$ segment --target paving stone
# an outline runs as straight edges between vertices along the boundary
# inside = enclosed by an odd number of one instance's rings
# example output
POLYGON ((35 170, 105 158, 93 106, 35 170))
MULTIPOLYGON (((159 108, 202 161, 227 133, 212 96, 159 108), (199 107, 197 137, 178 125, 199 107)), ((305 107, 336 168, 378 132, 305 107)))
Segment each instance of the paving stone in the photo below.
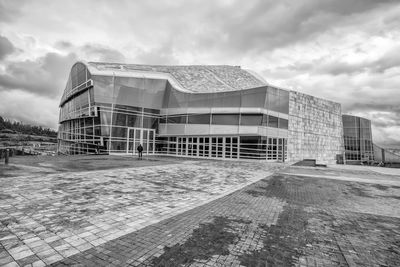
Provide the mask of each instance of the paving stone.
POLYGON ((43 261, 39 260, 37 261, 36 261, 32 263, 32 267, 39 267, 46 266, 46 265, 43 261))
POLYGON ((253 164, 242 163, 246 170, 231 163, 216 163, 212 161, 178 161, 178 164, 118 170, 107 170, 78 173, 50 173, 46 175, 31 175, 15 177, 11 179, 2 178, 3 185, 2 193, 12 193, 17 189, 24 198, 14 195, 14 199, 0 199, 0 211, 9 214, 11 221, 18 226, 9 231, 2 233, 0 243, 19 259, 36 253, 41 257, 47 257, 52 255, 49 251, 49 246, 67 257, 72 253, 86 250, 117 238, 180 213, 234 191, 243 186, 264 177, 272 172, 275 165, 270 165, 261 172, 257 171, 249 171, 253 164), (22 249, 24 245, 18 238, 23 238, 25 243, 29 245, 26 251, 22 249), (73 246, 76 250, 66 250, 65 244, 73 246), (186 179, 191 176, 191 180, 186 179))
POLYGON ((9 263, 14 261, 14 259, 10 256, 7 253, 7 255, 0 257, 0 266, 2 266, 9 263))
POLYGON ((400 233, 397 209, 400 200, 392 197, 399 194, 400 184, 391 176, 379 174, 379 178, 387 187, 376 187, 376 178, 370 172, 362 173, 343 171, 328 169, 305 169, 292 167, 284 170, 280 175, 265 177, 274 172, 279 171, 282 165, 249 162, 197 161, 193 160, 170 165, 125 169, 121 170, 49 174, 38 176, 33 175, 6 179, 4 190, 14 198, 0 200, 0 214, 5 214, 12 225, 0 230, 0 244, 5 248, 0 253, 0 259, 10 257, 8 252, 16 254, 32 251, 43 262, 37 264, 99 266, 113 265, 152 266, 155 260, 166 254, 166 246, 172 247, 189 242, 198 228, 213 223, 218 216, 229 221, 227 232, 236 235, 235 241, 227 245, 228 255, 216 255, 204 260, 194 259, 193 266, 238 266, 243 263, 243 255, 252 255, 255 260, 263 258, 254 252, 270 249, 277 265, 285 265, 283 251, 289 254, 290 262, 298 266, 364 266, 369 264, 395 266, 399 265, 399 247, 394 238, 400 233), (288 230, 282 220, 295 211, 307 217, 306 231, 313 239, 297 247, 279 240, 291 239, 283 232, 288 230), (280 249, 266 246, 264 239, 277 234, 275 242, 280 249), (30 201, 11 193, 16 189, 30 201), (19 240, 21 236, 28 245, 19 240))
POLYGON ((19 265, 14 261, 9 263, 8 263, 2 266, 5 267, 19 267, 19 265))
POLYGON ((35 255, 32 255, 25 257, 21 259, 17 260, 17 263, 21 266, 25 266, 33 263, 34 262, 39 261, 39 258, 35 255))

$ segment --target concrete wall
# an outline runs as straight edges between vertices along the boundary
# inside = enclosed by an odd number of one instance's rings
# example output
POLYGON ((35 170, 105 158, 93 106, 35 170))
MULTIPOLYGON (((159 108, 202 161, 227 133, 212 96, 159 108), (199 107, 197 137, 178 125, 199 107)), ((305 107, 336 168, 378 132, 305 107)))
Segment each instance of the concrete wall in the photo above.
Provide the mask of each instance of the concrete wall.
POLYGON ((341 110, 341 104, 297 92, 291 90, 290 95, 289 110, 288 153, 288 161, 297 161, 305 159, 316 159, 317 163, 323 163, 328 164, 336 163, 336 154, 343 154, 344 149, 343 144, 343 128, 341 110))

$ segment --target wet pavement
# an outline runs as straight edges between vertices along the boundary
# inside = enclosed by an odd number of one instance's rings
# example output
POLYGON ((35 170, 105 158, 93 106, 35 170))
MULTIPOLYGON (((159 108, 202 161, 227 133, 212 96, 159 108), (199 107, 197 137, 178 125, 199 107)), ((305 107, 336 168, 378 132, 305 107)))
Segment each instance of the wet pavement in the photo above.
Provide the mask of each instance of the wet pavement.
MULTIPOLYGON (((279 168, 279 164, 260 165, 262 168, 252 169, 255 164, 215 161, 192 161, 177 159, 161 159, 153 158, 137 161, 120 157, 122 168, 113 168, 116 162, 111 162, 111 169, 96 171, 76 171, 70 172, 60 171, 60 167, 65 169, 67 165, 63 160, 43 163, 32 160, 23 164, 14 164, 1 179, 0 204, 0 220, 1 224, 0 241, 2 247, 0 264, 15 262, 21 265, 33 263, 38 265, 53 263, 112 240, 221 197, 269 175, 279 168)), ((82 159, 104 167, 103 158, 89 157, 82 159)))
POLYGON ((54 159, 46 161, 46 166, 38 159, 16 162, 14 166, 0 174, 0 266, 42 266, 46 265, 65 266, 75 265, 80 266, 400 266, 400 171, 393 170, 388 174, 369 168, 338 166, 324 168, 294 167, 262 162, 192 160, 163 157, 134 162, 130 157, 122 158, 119 169, 117 157, 103 158, 84 157, 85 163, 68 164, 65 160, 54 159), (102 166, 103 170, 83 171, 79 168, 102 166), (29 167, 35 170, 28 174, 29 167))

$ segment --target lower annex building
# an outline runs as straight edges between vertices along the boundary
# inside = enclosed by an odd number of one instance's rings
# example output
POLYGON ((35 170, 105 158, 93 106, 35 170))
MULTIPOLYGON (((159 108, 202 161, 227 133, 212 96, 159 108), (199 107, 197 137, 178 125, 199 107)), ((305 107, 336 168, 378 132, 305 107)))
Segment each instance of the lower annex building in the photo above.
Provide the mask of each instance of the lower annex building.
POLYGON ((323 163, 335 163, 338 155, 344 154, 341 104, 308 95, 275 87, 267 83, 257 74, 237 66, 215 65, 173 66, 124 64, 88 62, 78 62, 73 65, 60 103, 58 151, 65 154, 108 153, 120 153, 135 154, 140 142, 144 148, 144 154, 162 154, 197 157, 253 159, 276 161, 294 161, 311 158, 323 163))

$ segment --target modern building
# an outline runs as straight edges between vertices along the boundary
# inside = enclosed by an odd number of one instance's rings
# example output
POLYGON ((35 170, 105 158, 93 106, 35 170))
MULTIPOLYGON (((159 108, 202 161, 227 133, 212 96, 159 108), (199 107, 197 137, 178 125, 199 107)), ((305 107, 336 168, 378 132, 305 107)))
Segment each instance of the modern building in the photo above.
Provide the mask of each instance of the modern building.
POLYGON ((374 152, 374 161, 380 164, 385 164, 383 165, 388 166, 400 168, 400 154, 394 152, 389 149, 386 149, 379 146, 375 144, 373 144, 374 152))
POLYGON ((143 145, 145 154, 162 154, 195 157, 254 159, 276 161, 294 161, 311 158, 324 163, 334 163, 338 154, 343 154, 343 134, 341 106, 337 103, 297 92, 287 90, 270 85, 255 73, 236 66, 211 66, 207 65, 179 66, 144 65, 85 62, 77 62, 71 69, 65 90, 60 103, 59 134, 58 148, 60 153, 72 154, 89 153, 120 153, 135 154, 139 142, 143 145))
POLYGON ((361 117, 349 115, 343 115, 343 133, 344 137, 345 157, 345 164, 359 164, 364 162, 369 163, 374 161, 374 149, 372 140, 371 121, 367 119, 361 117))

